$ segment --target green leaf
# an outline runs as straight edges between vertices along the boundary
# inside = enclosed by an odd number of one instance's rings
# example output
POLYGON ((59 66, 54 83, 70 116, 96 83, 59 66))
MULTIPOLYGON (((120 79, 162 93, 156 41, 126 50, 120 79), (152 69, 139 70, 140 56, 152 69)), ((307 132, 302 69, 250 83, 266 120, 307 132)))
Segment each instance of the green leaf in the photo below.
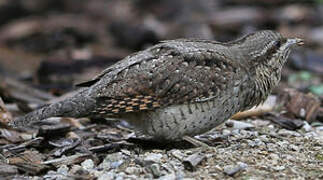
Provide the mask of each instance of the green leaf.
POLYGON ((320 85, 314 85, 309 88, 312 93, 318 95, 319 96, 323 96, 323 84, 318 84, 320 85))

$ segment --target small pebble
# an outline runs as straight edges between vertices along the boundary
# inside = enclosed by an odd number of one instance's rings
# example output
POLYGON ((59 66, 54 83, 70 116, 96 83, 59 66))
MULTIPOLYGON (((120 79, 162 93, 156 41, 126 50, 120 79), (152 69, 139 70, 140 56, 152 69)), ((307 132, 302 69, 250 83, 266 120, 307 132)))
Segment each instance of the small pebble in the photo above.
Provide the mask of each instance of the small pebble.
POLYGON ((273 143, 268 143, 266 144, 267 148, 267 151, 270 152, 275 152, 275 151, 277 147, 277 145, 273 143))
POLYGON ((120 151, 124 154, 128 156, 132 155, 131 154, 131 152, 130 151, 125 149, 121 149, 120 151))
POLYGON ((273 170, 280 171, 285 169, 285 166, 276 166, 272 168, 275 169, 273 170))
POLYGON ((313 130, 311 129, 313 129, 311 125, 310 126, 308 122, 304 121, 304 126, 303 124, 302 128, 305 132, 309 132, 313 130))
POLYGON ((267 135, 263 135, 259 136, 259 139, 264 142, 269 142, 269 137, 268 139, 267 135))
POLYGON ((278 164, 279 159, 280 159, 278 155, 274 153, 270 153, 272 154, 269 154, 270 160, 271 158, 271 163, 274 165, 278 164))
POLYGON ((136 167, 127 167, 125 170, 126 173, 131 175, 134 174, 139 174, 140 173, 140 169, 136 167))
POLYGON ((65 165, 61 165, 63 166, 60 166, 57 170, 58 173, 66 175, 68 174, 69 168, 65 165))
POLYGON ((270 124, 270 121, 260 120, 262 119, 257 119, 252 122, 256 127, 260 127, 267 126, 270 124))
POLYGON ((242 135, 240 133, 240 129, 235 129, 233 130, 232 131, 232 135, 238 136, 242 135))
POLYGON ((89 170, 94 168, 94 162, 90 159, 88 159, 84 161, 81 163, 81 165, 85 170, 89 170))
POLYGON ((228 120, 226 123, 227 126, 230 127, 234 128, 235 129, 249 129, 254 128, 254 125, 252 124, 240 121, 232 120, 228 120))
POLYGON ((313 137, 317 137, 318 135, 316 132, 312 131, 310 132, 309 132, 303 135, 306 137, 312 138, 313 137))
POLYGON ((144 161, 149 162, 159 163, 161 160, 161 159, 163 156, 162 154, 152 153, 146 153, 145 156, 144 161))
POLYGON ((295 145, 292 144, 288 147, 294 151, 299 151, 299 147, 295 145))
POLYGON ((124 180, 124 177, 127 175, 123 172, 121 172, 117 174, 115 180, 124 180))
POLYGON ((283 136, 287 137, 292 136, 297 137, 302 136, 297 132, 293 131, 284 129, 280 129, 277 134, 283 136))
POLYGON ((153 164, 150 166, 151 173, 153 174, 154 178, 157 178, 161 176, 162 174, 160 170, 160 168, 159 164, 155 164, 157 163, 153 164))
POLYGON ((222 133, 224 136, 232 134, 231 133, 231 131, 227 129, 224 129, 222 132, 222 133))
POLYGON ((323 126, 319 126, 315 128, 318 130, 319 131, 323 131, 323 126))
POLYGON ((124 162, 123 157, 121 152, 116 153, 108 154, 103 161, 99 166, 100 168, 107 169, 112 169, 110 168, 114 169, 117 168, 123 164, 124 162))
POLYGON ((240 162, 238 162, 237 165, 233 166, 232 165, 226 166, 224 168, 224 173, 230 176, 233 176, 238 172, 242 170, 247 168, 248 166, 247 164, 240 162))
POLYGON ((176 158, 180 160, 183 160, 185 156, 180 150, 175 150, 171 151, 171 154, 176 158))
POLYGON ((256 147, 263 146, 266 144, 259 139, 257 138, 253 140, 247 140, 249 146, 252 147, 256 147))

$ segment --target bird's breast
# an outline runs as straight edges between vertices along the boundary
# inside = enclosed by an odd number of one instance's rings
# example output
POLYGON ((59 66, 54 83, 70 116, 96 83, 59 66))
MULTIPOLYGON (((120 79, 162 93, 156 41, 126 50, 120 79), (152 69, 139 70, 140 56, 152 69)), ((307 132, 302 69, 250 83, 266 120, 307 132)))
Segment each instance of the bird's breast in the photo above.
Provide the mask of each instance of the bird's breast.
POLYGON ((186 135, 191 136, 197 135, 206 132, 211 129, 219 125, 229 118, 234 114, 240 110, 242 104, 239 96, 226 94, 222 96, 213 98, 206 101, 193 103, 189 103, 178 105, 173 105, 155 110, 156 111, 151 111, 129 114, 124 119, 134 126, 142 131, 142 132, 151 136, 156 140, 177 140, 186 135))

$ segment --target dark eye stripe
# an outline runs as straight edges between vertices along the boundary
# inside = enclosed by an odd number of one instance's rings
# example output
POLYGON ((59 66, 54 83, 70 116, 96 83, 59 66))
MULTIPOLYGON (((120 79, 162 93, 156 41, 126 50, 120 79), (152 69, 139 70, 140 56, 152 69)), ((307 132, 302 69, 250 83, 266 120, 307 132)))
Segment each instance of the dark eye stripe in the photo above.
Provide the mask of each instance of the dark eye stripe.
POLYGON ((278 50, 282 44, 281 40, 276 40, 273 44, 266 52, 264 56, 265 57, 267 58, 265 59, 271 59, 271 58, 278 50))
POLYGON ((275 41, 274 45, 277 49, 278 48, 281 46, 281 42, 282 41, 279 40, 275 41))
POLYGON ((274 45, 274 48, 275 46, 278 50, 283 44, 285 44, 287 40, 286 38, 282 38, 280 39, 275 41, 273 45, 274 45))

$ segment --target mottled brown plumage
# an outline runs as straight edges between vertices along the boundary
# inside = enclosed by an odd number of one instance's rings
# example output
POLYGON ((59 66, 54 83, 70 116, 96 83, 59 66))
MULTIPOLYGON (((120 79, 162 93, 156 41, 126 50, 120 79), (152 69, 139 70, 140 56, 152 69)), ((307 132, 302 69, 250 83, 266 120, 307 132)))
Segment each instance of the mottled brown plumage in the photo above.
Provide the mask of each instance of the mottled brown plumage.
POLYGON ((91 81, 79 85, 86 87, 73 97, 57 103, 46 106, 14 121, 14 125, 21 126, 53 116, 67 116, 78 117, 87 116, 108 117, 115 116, 129 122, 138 129, 158 140, 166 139, 175 140, 187 135, 194 135, 202 133, 222 123, 235 113, 252 107, 264 101, 273 88, 279 82, 282 67, 288 56, 293 45, 302 43, 301 39, 288 39, 273 31, 260 31, 246 36, 238 40, 226 43, 204 40, 191 40, 183 39, 166 41, 129 56, 104 71, 91 81))

